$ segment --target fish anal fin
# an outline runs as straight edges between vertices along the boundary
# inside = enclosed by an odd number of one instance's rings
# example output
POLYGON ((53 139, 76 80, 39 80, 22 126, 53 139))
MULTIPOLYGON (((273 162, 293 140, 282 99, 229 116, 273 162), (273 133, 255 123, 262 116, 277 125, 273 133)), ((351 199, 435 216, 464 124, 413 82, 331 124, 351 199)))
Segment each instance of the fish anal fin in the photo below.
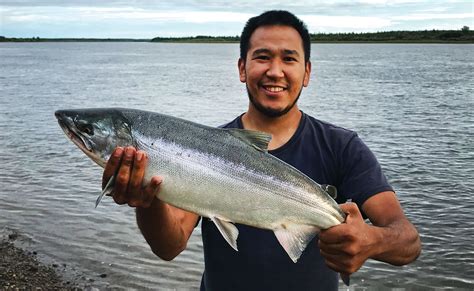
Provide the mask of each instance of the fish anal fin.
POLYGON ((239 139, 258 150, 263 152, 267 152, 268 148, 268 144, 272 138, 271 135, 263 132, 250 130, 240 129, 226 129, 230 134, 239 139))
POLYGON ((289 256, 295 264, 298 260, 308 244, 321 230, 315 226, 311 225, 282 224, 281 226, 274 230, 277 239, 289 256))
POLYGON ((215 217, 210 217, 210 218, 214 223, 221 234, 227 242, 234 250, 238 251, 237 244, 237 240, 239 233, 239 232, 236 226, 230 222, 219 218, 214 216, 215 217))

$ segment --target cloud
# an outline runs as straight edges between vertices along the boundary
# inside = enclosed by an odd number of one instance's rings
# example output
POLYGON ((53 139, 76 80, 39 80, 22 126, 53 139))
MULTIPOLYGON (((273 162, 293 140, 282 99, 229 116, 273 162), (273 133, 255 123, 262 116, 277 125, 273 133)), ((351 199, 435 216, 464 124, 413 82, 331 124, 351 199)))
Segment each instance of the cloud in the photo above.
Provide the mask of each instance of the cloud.
POLYGON ((392 17, 393 20, 398 20, 409 21, 413 20, 417 21, 422 20, 434 20, 455 19, 471 19, 471 22, 474 17, 474 13, 466 13, 448 14, 426 13, 420 13, 418 14, 414 14, 399 16, 392 17))
POLYGON ((32 22, 36 21, 43 22, 72 21, 91 21, 96 22, 102 20, 119 20, 128 21, 133 20, 142 21, 165 22, 198 23, 221 22, 221 23, 232 22, 244 23, 254 15, 236 12, 200 11, 155 11, 138 8, 128 7, 113 8, 103 7, 85 7, 55 8, 47 8, 42 7, 32 11, 9 11, 8 15, 4 16, 5 20, 12 22, 32 22))
POLYGON ((202 11, 150 11, 142 9, 127 8, 127 9, 89 8, 79 9, 81 15, 94 18, 108 18, 130 20, 149 20, 159 22, 170 22, 193 23, 200 23, 219 22, 223 23, 228 22, 240 22, 244 23, 248 18, 254 15, 235 12, 202 11))
POLYGON ((306 16, 302 16, 303 21, 307 24, 309 30, 314 32, 319 31, 332 30, 332 28, 341 29, 359 30, 370 29, 379 29, 390 26, 392 24, 391 20, 385 18, 379 17, 348 16, 341 16, 310 15, 306 16))
POLYGON ((249 0, 234 1, 214 0, 184 0, 180 1, 162 0, 149 1, 143 0, 105 0, 101 1, 81 0, 70 1, 58 0, 8 0, 2 2, 0 9, 0 34, 17 35, 29 35, 33 33, 68 37, 68 33, 87 36, 101 34, 101 36, 116 35, 133 37, 138 36, 153 36, 158 31, 160 35, 194 35, 198 34, 215 35, 239 35, 245 22, 251 17, 269 9, 285 9, 293 12, 307 23, 310 32, 354 32, 392 30, 428 29, 442 27, 446 29, 457 29, 467 21, 471 23, 474 16, 472 12, 472 2, 464 0, 431 1, 425 0, 297 0, 290 1, 270 0, 263 3, 249 0))

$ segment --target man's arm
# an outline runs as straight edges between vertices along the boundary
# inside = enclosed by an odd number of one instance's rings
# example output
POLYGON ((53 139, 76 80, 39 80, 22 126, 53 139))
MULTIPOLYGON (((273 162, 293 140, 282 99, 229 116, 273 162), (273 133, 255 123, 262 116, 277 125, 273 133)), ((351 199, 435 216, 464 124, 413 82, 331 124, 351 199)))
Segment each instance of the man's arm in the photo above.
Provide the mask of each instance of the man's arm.
POLYGON ((198 220, 199 216, 193 213, 174 207, 155 198, 150 207, 144 208, 137 207, 136 212, 137 223, 143 235, 154 253, 162 259, 169 261, 173 259, 185 249, 188 241, 198 220))
POLYGON ((145 152, 139 151, 132 147, 128 147, 124 149, 119 147, 114 151, 106 165, 103 176, 103 187, 105 186, 112 175, 116 174, 113 196, 114 201, 118 204, 127 204, 132 207, 136 207, 136 213, 137 223, 143 235, 154 253, 161 258, 165 260, 171 260, 179 254, 186 246, 188 240, 198 220, 199 216, 193 213, 185 211, 167 204, 156 198, 160 185, 162 181, 160 177, 156 176, 151 179, 150 183, 143 187, 143 179, 147 162, 147 156, 145 152))
POLYGON ((421 252, 421 244, 418 232, 405 216, 395 193, 388 191, 373 195, 362 205, 362 209, 371 221, 372 225, 365 223, 356 204, 348 203, 341 205, 342 210, 348 214, 345 223, 321 232, 319 243, 321 253, 325 259, 328 266, 338 272, 349 274, 356 272, 369 257, 395 265, 405 265, 415 260, 421 252))

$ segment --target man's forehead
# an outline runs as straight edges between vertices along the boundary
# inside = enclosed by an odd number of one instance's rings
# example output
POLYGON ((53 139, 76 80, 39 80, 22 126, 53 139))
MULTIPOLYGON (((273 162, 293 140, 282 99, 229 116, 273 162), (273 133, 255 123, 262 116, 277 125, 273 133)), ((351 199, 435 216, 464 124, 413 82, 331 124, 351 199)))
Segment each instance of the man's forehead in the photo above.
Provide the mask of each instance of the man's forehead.
POLYGON ((278 51, 286 53, 294 53, 303 54, 304 51, 303 46, 303 41, 300 35, 297 30, 290 26, 282 25, 270 25, 268 26, 262 26, 256 29, 252 34, 249 41, 249 52, 253 54, 256 51, 266 50, 273 51, 278 51))

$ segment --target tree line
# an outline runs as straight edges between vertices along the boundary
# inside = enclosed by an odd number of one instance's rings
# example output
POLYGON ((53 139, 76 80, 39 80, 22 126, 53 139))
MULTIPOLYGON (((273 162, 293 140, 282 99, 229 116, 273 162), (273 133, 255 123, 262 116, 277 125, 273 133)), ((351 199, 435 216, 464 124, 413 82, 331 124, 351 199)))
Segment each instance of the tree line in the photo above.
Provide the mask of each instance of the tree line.
POLYGON ((311 41, 314 42, 461 42, 474 43, 474 31, 470 31, 469 27, 465 26, 460 30, 434 30, 412 31, 392 31, 369 33, 323 33, 311 34, 311 41))
MULTIPOLYGON (((451 42, 474 43, 474 31, 471 31, 467 25, 459 30, 435 30, 409 31, 391 31, 364 33, 310 33, 311 42, 402 42, 431 42, 436 43, 451 42)), ((215 36, 197 35, 199 36, 181 37, 156 37, 152 39, 118 39, 78 38, 42 38, 38 37, 26 38, 9 38, 4 36, 0 36, 0 42, 12 41, 19 42, 66 41, 130 41, 143 42, 147 41, 156 42, 176 42, 211 43, 215 42, 220 43, 230 42, 232 43, 241 41, 239 36, 215 36)))
MULTIPOLYGON (((412 31, 392 31, 365 33, 311 33, 310 36, 311 42, 459 42, 474 43, 474 31, 469 30, 469 27, 465 26, 460 30, 434 30, 412 31)), ((156 37, 151 40, 153 42, 239 42, 240 38, 239 36, 210 36, 198 35, 200 36, 186 37, 156 37)))

